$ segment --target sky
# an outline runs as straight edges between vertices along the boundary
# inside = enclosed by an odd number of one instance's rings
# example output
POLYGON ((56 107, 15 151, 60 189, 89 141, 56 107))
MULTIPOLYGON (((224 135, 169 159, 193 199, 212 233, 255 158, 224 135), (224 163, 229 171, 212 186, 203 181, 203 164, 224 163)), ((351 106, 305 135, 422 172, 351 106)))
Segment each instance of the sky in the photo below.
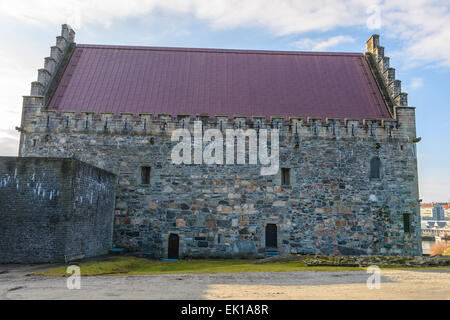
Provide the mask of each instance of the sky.
POLYGON ((416 106, 417 135, 423 139, 417 145, 418 155, 420 199, 424 202, 450 202, 450 5, 450 0, 438 1, 428 0, 392 1, 360 0, 335 1, 327 0, 154 0, 108 0, 66 0, 26 0, 14 1, 0 0, 0 27, 2 31, 0 46, 0 156, 16 156, 18 152, 18 135, 14 128, 20 125, 22 96, 29 94, 31 82, 37 80, 37 69, 44 67, 44 57, 48 56, 63 23, 68 23, 76 30, 76 43, 211 48, 357 52, 365 52, 365 41, 374 33, 379 34, 381 45, 385 47, 385 55, 391 57, 391 66, 396 68, 396 78, 402 80, 402 90, 408 93, 409 106, 416 106))

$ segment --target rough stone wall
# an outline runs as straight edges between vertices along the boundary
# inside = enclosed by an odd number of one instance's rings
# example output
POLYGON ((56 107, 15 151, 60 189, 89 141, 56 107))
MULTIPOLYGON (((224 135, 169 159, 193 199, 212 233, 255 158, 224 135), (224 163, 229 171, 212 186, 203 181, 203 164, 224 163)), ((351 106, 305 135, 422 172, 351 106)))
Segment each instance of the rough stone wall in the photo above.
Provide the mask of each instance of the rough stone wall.
MULTIPOLYGON (((397 120, 376 121, 340 120, 297 119, 268 121, 258 118, 252 120, 219 118, 205 121, 205 128, 280 128, 280 167, 291 168, 291 186, 281 186, 279 173, 275 176, 261 176, 259 165, 172 165, 170 155, 173 144, 170 140, 172 129, 184 127, 192 130, 194 121, 173 119, 164 115, 154 118, 143 115, 139 117, 126 114, 105 119, 103 115, 84 114, 68 116, 36 108, 36 104, 31 102, 29 110, 36 110, 22 124, 24 131, 24 143, 21 147, 24 156, 50 155, 55 157, 75 156, 81 160, 119 175, 119 186, 115 210, 114 243, 144 255, 156 257, 166 257, 169 233, 177 233, 180 237, 180 256, 204 256, 263 255, 265 247, 265 226, 270 222, 278 225, 278 247, 281 253, 372 254, 397 254, 412 255, 421 253, 416 161, 413 125, 408 122, 414 121, 414 108, 397 106, 397 120), (382 160, 382 179, 374 180, 369 179, 369 163, 375 155, 382 160), (151 166, 151 184, 147 186, 140 183, 140 166, 151 166), (411 215, 411 233, 403 232, 403 216, 406 212, 411 215)), ((37 97, 26 99, 25 109, 28 101, 36 102, 37 97)))
POLYGON ((401 91, 401 82, 395 79, 395 69, 391 68, 378 36, 374 35, 368 40, 366 56, 393 118, 380 120, 296 118, 268 120, 260 117, 253 118, 199 115, 196 119, 204 121, 204 129, 215 128, 223 131, 228 128, 257 129, 280 128, 280 167, 291 168, 291 186, 281 186, 280 172, 274 176, 261 176, 259 165, 172 165, 170 155, 173 144, 170 138, 173 130, 179 128, 193 129, 193 118, 185 115, 106 113, 96 114, 87 110, 79 114, 69 111, 56 112, 45 108, 48 97, 47 91, 32 91, 30 96, 24 97, 21 131, 20 154, 26 156, 74 157, 117 174, 119 181, 115 210, 114 243, 144 255, 159 257, 167 257, 169 233, 180 235, 180 256, 202 256, 265 255, 265 225, 275 223, 278 228, 278 247, 281 253, 374 254, 391 254, 414 255, 421 253, 416 153, 415 110, 407 104, 407 94, 401 91), (369 179, 369 161, 376 156, 382 161, 382 179, 369 179), (141 185, 140 169, 143 165, 151 167, 150 185, 141 185), (403 214, 409 214, 411 219, 411 232, 403 232, 403 214))
POLYGON ((67 257, 78 255, 88 257, 106 253, 111 246, 115 192, 117 179, 115 175, 73 159, 0 157, 0 263, 36 263, 62 261, 67 257))

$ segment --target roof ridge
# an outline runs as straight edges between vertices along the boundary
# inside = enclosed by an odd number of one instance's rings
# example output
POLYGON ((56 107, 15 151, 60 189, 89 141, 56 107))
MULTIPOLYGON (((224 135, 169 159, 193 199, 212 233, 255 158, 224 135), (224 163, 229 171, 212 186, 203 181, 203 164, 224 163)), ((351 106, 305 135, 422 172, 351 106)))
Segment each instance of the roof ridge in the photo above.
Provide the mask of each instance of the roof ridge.
POLYGON ((325 52, 311 51, 267 50, 243 49, 208 48, 200 48, 178 47, 169 47, 147 46, 139 46, 117 45, 108 45, 86 44, 77 44, 77 47, 81 48, 100 49, 136 50, 159 51, 197 52, 222 53, 251 54, 262 54, 285 55, 305 55, 328 56, 355 56, 359 57, 364 55, 363 53, 353 52, 325 52))

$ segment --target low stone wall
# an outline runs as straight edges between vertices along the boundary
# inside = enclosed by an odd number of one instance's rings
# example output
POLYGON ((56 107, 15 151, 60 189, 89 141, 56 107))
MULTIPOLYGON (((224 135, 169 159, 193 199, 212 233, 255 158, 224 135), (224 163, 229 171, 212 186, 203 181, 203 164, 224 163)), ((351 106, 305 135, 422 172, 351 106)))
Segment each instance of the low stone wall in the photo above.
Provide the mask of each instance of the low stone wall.
POLYGON ((371 255, 359 256, 339 256, 317 255, 283 255, 281 256, 268 258, 255 261, 255 264, 261 264, 275 262, 301 261, 303 263, 308 266, 352 266, 367 267, 373 265, 381 267, 386 266, 422 267, 450 267, 450 256, 380 256, 371 255))
POLYGON ((88 257, 107 253, 111 246, 117 177, 113 174, 74 159, 33 157, 29 158, 0 157, 0 263, 37 263, 63 261, 75 257, 88 257))

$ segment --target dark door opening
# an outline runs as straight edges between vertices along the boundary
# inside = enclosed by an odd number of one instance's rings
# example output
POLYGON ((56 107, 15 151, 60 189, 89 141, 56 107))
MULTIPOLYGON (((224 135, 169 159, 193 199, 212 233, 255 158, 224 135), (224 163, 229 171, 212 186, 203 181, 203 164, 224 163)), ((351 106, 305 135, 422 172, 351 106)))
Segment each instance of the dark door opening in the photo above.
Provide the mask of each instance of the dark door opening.
POLYGON ((266 243, 266 248, 277 248, 277 226, 274 224, 267 224, 266 227, 266 239, 265 237, 266 243))
POLYGON ((168 252, 168 259, 178 259, 179 257, 179 236, 176 234, 171 234, 169 235, 168 252))

